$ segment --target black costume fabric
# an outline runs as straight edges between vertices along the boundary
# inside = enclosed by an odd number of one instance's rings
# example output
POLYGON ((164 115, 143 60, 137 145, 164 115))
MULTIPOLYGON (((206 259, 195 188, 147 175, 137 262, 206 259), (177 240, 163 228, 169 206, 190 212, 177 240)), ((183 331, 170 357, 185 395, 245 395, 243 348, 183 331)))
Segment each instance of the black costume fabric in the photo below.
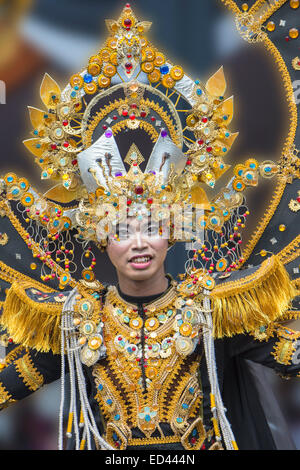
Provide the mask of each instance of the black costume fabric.
MULTIPOLYGON (((277 363, 275 359, 271 354, 277 338, 272 338, 265 342, 256 341, 252 336, 245 334, 233 337, 215 341, 216 362, 220 389, 227 412, 227 416, 232 427, 238 446, 240 450, 274 450, 276 446, 258 394, 256 386, 247 364, 247 359, 273 369, 281 375, 293 377, 300 373, 300 365, 285 366, 277 363)), ((38 372, 43 376, 45 385, 58 379, 61 374, 61 356, 50 353, 39 353, 35 351, 22 350, 14 361, 0 373, 0 381, 11 396, 13 400, 19 401, 32 393, 19 376, 16 367, 18 359, 28 353, 31 360, 38 372)), ((203 421, 207 429, 210 427, 210 405, 209 401, 210 387, 204 356, 199 365, 199 380, 203 393, 203 421)), ((103 420, 98 405, 95 399, 96 391, 91 367, 84 366, 89 400, 100 432, 104 431, 103 420)), ((180 443, 169 443, 141 446, 128 446, 126 450, 184 450, 180 443)), ((164 293, 146 297, 136 297, 125 295, 118 289, 119 293, 124 300, 141 307, 164 295, 164 293)), ((72 437, 67 440, 66 448, 72 450, 74 443, 72 437)), ((137 428, 133 433, 133 437, 139 438, 143 435, 137 428)), ((164 423, 164 432, 172 434, 172 430, 164 423)), ((205 442, 200 450, 206 450, 210 444, 205 442)), ((201 340, 198 349, 192 354, 197 354, 202 347, 201 340)), ((9 347, 14 350, 16 345, 9 347)))

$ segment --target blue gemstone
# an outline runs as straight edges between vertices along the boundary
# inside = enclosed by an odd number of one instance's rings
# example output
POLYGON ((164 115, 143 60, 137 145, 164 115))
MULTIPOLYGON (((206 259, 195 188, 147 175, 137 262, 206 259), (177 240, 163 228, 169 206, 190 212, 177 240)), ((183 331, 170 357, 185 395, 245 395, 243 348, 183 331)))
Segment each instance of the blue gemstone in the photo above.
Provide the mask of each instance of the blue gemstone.
POLYGON ((8 177, 7 180, 8 182, 12 182, 13 181, 13 177, 8 177))
POLYGON ((247 179, 249 180, 253 179, 253 175, 251 174, 247 174, 247 179))
POLYGON ((151 422, 151 416, 147 414, 146 416, 145 414, 145 421, 149 422, 150 420, 151 422))
POLYGON ((101 391, 103 390, 103 385, 101 384, 98 385, 98 390, 101 391))
POLYGON ((238 183, 237 186, 238 189, 241 189, 242 186, 241 183, 238 183))
POLYGON ((195 390, 194 389, 193 387, 190 387, 189 390, 190 393, 193 394, 195 390))
POLYGON ((256 168, 256 164, 255 163, 251 163, 250 166, 250 168, 256 168))
POLYGON ((74 89, 74 90, 78 91, 76 90, 79 90, 79 86, 75 86, 74 89))
POLYGON ((41 146, 42 145, 38 144, 36 146, 37 149, 41 148, 41 146))
POLYGON ((160 70, 161 74, 167 74, 169 71, 169 67, 166 65, 164 65, 160 67, 160 70))
POLYGON ((71 92, 71 97, 74 98, 76 97, 76 92, 74 91, 71 92))
POLYGON ((195 82, 196 85, 199 85, 200 83, 199 79, 198 81, 197 79, 195 82))
POLYGON ((271 167, 265 167, 264 171, 266 172, 270 172, 271 171, 271 167))
POLYGON ((197 89, 197 95, 200 96, 201 96, 203 92, 202 91, 201 89, 197 89))
POLYGON ((34 132, 34 135, 38 135, 38 131, 36 129, 34 132))
POLYGON ((112 400, 110 399, 109 399, 106 401, 108 405, 111 405, 112 404, 112 400))
POLYGON ((120 420, 120 415, 118 414, 114 416, 115 421, 116 420, 120 420))
POLYGON ((225 147, 221 150, 224 152, 228 151, 227 150, 227 148, 225 147))
POLYGON ((228 116, 226 115, 224 115, 223 118, 223 120, 228 120, 228 116))
POLYGON ((185 403, 183 403, 182 406, 183 409, 188 409, 189 405, 185 403))
POLYGON ((42 159, 40 159, 39 162, 42 163, 45 161, 42 159))
POLYGON ((117 434, 114 432, 113 433, 113 439, 116 441, 118 438, 117 434))
POLYGON ((19 190, 18 189, 14 189, 12 192, 13 195, 17 195, 19 192, 19 190))
POLYGON ((85 83, 91 83, 93 79, 93 76, 90 74, 85 74, 84 79, 85 83))
POLYGON ((192 432, 192 436, 196 436, 197 434, 197 429, 194 429, 192 432))

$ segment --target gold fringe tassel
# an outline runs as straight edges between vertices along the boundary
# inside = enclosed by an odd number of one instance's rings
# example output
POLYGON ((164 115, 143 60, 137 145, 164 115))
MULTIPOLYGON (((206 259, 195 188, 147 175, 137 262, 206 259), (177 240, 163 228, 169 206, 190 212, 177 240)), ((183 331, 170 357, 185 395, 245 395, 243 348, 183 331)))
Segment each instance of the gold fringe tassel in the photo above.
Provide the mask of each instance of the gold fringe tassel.
POLYGON ((272 322, 283 319, 287 310, 290 306, 292 299, 297 295, 297 291, 293 286, 287 272, 282 263, 276 256, 272 256, 263 262, 259 269, 251 275, 237 281, 225 283, 216 287, 211 294, 214 331, 213 333, 215 338, 221 338, 225 336, 231 336, 255 330, 260 326, 265 326, 272 322))
POLYGON ((60 354, 60 323, 61 319, 62 305, 51 303, 40 303, 29 298, 26 294, 25 289, 32 286, 14 282, 7 294, 3 309, 3 313, 0 320, 1 324, 13 339, 15 343, 31 348, 35 349, 40 352, 49 352, 50 350, 55 354, 60 354))

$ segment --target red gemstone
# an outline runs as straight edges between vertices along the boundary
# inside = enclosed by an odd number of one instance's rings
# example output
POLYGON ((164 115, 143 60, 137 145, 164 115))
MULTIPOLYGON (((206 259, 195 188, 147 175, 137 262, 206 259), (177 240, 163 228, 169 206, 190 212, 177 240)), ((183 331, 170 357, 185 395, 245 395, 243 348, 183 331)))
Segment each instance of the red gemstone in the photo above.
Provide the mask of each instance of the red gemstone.
POLYGON ((131 104, 131 108, 134 109, 138 108, 137 107, 137 105, 135 104, 131 104))
POLYGON ((205 123, 209 120, 206 118, 202 118, 202 122, 205 123))
POLYGON ((131 62, 127 62, 125 65, 125 67, 127 70, 131 70, 133 66, 131 62))
POLYGON ((127 58, 131 58, 132 56, 133 55, 129 54, 128 53, 127 58))
POLYGON ((212 150, 212 146, 211 148, 210 146, 206 148, 207 153, 208 152, 211 152, 212 150))
POLYGON ((140 114, 140 115, 142 118, 146 117, 146 112, 142 111, 140 114))
POLYGON ((300 204, 300 197, 297 197, 297 202, 299 202, 300 204))
POLYGON ((131 205, 132 201, 131 200, 127 200, 127 205, 131 205))
POLYGON ((68 125, 68 121, 66 120, 67 121, 63 121, 63 126, 67 126, 68 125))
POLYGON ((152 123, 153 122, 157 119, 153 116, 151 118, 152 123))
POLYGON ((147 200, 148 204, 152 204, 153 203, 153 199, 152 198, 148 198, 147 200))
POLYGON ((117 120, 118 118, 118 116, 114 115, 113 118, 113 120, 117 120))
POLYGON ((131 5, 128 3, 126 4, 126 8, 130 8, 131 5))
POLYGON ((129 116, 131 120, 135 120, 136 116, 133 114, 129 116))
POLYGON ((11 343, 13 343, 13 339, 11 338, 9 338, 8 342, 11 343))
POLYGON ((285 39, 286 42, 289 42, 290 39, 289 36, 286 36, 285 39))
POLYGON ((53 144, 52 143, 51 148, 52 150, 56 150, 57 149, 57 145, 53 144))
POLYGON ((68 148, 70 144, 67 142, 66 142, 62 145, 66 148, 68 148))
POLYGON ((191 442, 193 445, 196 441, 196 438, 194 437, 191 438, 191 442))
POLYGON ((199 139, 197 143, 199 144, 197 145, 203 145, 204 141, 201 139, 200 140, 199 139))
POLYGON ((128 114, 128 111, 124 110, 123 109, 122 114, 125 118, 128 114))
POLYGON ((186 165, 191 165, 192 161, 191 160, 187 160, 186 163, 186 165))
POLYGON ((107 130, 107 126, 105 125, 101 126, 103 127, 103 130, 107 130))
POLYGON ((135 189, 136 190, 134 190, 137 195, 143 194, 144 190, 142 186, 136 186, 135 189))
POLYGON ((132 23, 132 21, 128 18, 124 20, 124 25, 127 27, 131 27, 132 23))
POLYGON ((75 160, 72 160, 72 164, 73 166, 77 165, 78 162, 77 159, 73 159, 75 160))

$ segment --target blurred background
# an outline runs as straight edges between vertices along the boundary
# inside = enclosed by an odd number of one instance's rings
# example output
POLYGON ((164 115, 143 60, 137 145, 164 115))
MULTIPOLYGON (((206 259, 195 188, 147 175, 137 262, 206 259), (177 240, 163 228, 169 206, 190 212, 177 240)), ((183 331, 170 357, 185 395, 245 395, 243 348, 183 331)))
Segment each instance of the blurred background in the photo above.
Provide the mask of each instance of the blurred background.
MULTIPOLYGON (((185 2, 178 0, 131 0, 131 4, 138 17, 153 23, 149 36, 153 43, 165 51, 171 62, 182 65, 189 76, 205 80, 223 64, 228 86, 226 96, 235 95, 235 114, 231 129, 240 133, 226 161, 232 165, 253 156, 260 160, 277 159, 288 131, 287 109, 278 72, 265 51, 259 46, 251 46, 241 39, 235 28, 233 17, 217 0, 189 0, 185 2)), ((0 80, 5 83, 6 92, 5 103, 1 99, 0 110, 1 134, 0 175, 9 170, 27 177, 35 187, 42 191, 48 189, 47 185, 41 183, 39 168, 35 167, 31 156, 22 144, 22 140, 28 138, 31 128, 27 111, 27 105, 40 107, 39 89, 44 73, 48 72, 62 87, 67 83, 70 76, 82 69, 90 56, 96 53, 106 36, 105 18, 118 18, 125 3, 119 0, 0 0, 0 80)), ((59 381, 45 388, 0 414, 0 449, 57 449, 58 412, 60 397, 59 381)), ((289 447, 300 449, 300 390, 295 381, 284 382, 273 375, 269 378, 273 385, 273 390, 279 401, 281 413, 286 417, 290 436, 289 447)), ((272 192, 272 184, 265 182, 249 195, 248 202, 251 214, 244 239, 249 238, 257 220, 268 205, 272 192)), ((177 272, 182 272, 186 254, 183 246, 178 245, 170 250, 167 262, 167 270, 176 276, 177 272)), ((108 282, 115 282, 115 274, 104 253, 102 267, 98 275, 99 279, 108 282)), ((229 176, 220 180, 221 187, 229 176)))

